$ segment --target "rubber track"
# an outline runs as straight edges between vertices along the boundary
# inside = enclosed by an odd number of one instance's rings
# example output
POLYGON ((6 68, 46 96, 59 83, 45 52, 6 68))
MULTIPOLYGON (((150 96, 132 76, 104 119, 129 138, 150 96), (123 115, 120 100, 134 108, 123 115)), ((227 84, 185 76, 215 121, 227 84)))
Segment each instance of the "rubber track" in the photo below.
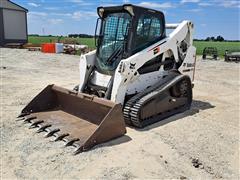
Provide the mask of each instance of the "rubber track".
POLYGON ((123 112, 125 121, 127 124, 142 128, 153 123, 170 116, 174 114, 182 112, 189 108, 191 101, 190 103, 180 107, 169 110, 163 113, 157 115, 153 117, 150 117, 146 119, 139 119, 139 113, 141 109, 148 100, 152 98, 156 95, 172 80, 176 77, 180 75, 176 73, 171 73, 167 76, 161 81, 155 85, 134 96, 125 104, 123 112))
POLYGON ((148 88, 142 92, 139 93, 134 96, 129 100, 126 103, 124 107, 123 112, 124 118, 126 123, 130 125, 133 125, 131 119, 131 114, 130 116, 131 109, 137 102, 138 101, 144 96, 159 88, 159 86, 166 84, 169 80, 170 79, 168 75, 167 77, 165 77, 162 81, 157 84, 153 86, 148 88))

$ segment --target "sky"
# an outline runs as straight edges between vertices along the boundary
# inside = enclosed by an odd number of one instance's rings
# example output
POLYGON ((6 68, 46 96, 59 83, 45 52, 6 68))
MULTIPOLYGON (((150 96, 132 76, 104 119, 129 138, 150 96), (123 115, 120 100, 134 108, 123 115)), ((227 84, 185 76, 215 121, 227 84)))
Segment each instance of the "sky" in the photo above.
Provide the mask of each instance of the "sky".
POLYGON ((120 5, 128 3, 158 10, 164 12, 166 21, 166 23, 178 23, 184 20, 191 20, 195 25, 195 29, 194 38, 203 39, 209 36, 216 36, 220 35, 229 40, 240 40, 240 0, 164 0, 11 0, 14 2, 28 9, 28 28, 29 34, 52 35, 84 34, 94 34, 97 18, 96 8, 99 6, 109 6, 120 5))

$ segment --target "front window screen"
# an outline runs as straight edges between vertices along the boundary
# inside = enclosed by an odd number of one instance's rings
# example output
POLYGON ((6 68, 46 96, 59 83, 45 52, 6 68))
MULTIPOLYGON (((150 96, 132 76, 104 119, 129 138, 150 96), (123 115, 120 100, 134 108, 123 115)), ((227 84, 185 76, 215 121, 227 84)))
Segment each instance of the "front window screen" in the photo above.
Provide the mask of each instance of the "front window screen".
POLYGON ((127 34, 130 21, 131 18, 129 14, 125 13, 112 13, 107 16, 103 21, 102 32, 102 38, 100 42, 98 54, 97 59, 98 65, 102 71, 107 72, 105 71, 110 71, 114 70, 117 66, 120 60, 118 57, 119 61, 114 58, 117 57, 123 52, 123 50, 127 34))

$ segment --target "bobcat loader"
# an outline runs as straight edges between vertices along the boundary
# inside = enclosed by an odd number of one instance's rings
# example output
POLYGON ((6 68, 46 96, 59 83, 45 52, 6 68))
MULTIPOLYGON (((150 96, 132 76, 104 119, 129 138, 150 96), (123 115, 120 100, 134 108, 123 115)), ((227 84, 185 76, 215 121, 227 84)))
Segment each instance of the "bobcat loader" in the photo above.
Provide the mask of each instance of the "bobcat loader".
POLYGON ((179 24, 166 24, 163 12, 127 4, 122 6, 106 7, 98 7, 97 12, 99 16, 96 27, 95 36, 96 50, 81 56, 80 61, 80 84, 73 90, 64 89, 55 85, 49 85, 28 104, 22 111, 18 118, 23 121, 30 124, 30 128, 38 128, 37 132, 46 132, 46 137, 54 136, 56 141, 60 140, 64 141, 66 146, 72 146, 76 147, 75 154, 85 151, 96 145, 124 135, 126 131, 125 123, 138 128, 142 128, 170 116, 184 111, 190 108, 192 100, 192 91, 195 67, 196 53, 196 49, 193 45, 193 23, 189 21, 184 21, 179 24), (167 29, 172 32, 166 35, 167 29))

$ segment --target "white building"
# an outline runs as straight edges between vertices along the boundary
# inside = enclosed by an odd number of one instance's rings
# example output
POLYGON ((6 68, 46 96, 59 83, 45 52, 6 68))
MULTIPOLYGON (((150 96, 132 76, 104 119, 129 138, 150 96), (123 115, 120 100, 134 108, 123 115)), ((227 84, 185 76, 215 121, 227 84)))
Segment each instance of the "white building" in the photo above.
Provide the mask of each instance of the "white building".
POLYGON ((9 0, 0 0, 0 46, 3 46, 7 44, 22 44, 27 43, 28 38, 27 23, 27 14, 28 10, 14 3, 9 0))

